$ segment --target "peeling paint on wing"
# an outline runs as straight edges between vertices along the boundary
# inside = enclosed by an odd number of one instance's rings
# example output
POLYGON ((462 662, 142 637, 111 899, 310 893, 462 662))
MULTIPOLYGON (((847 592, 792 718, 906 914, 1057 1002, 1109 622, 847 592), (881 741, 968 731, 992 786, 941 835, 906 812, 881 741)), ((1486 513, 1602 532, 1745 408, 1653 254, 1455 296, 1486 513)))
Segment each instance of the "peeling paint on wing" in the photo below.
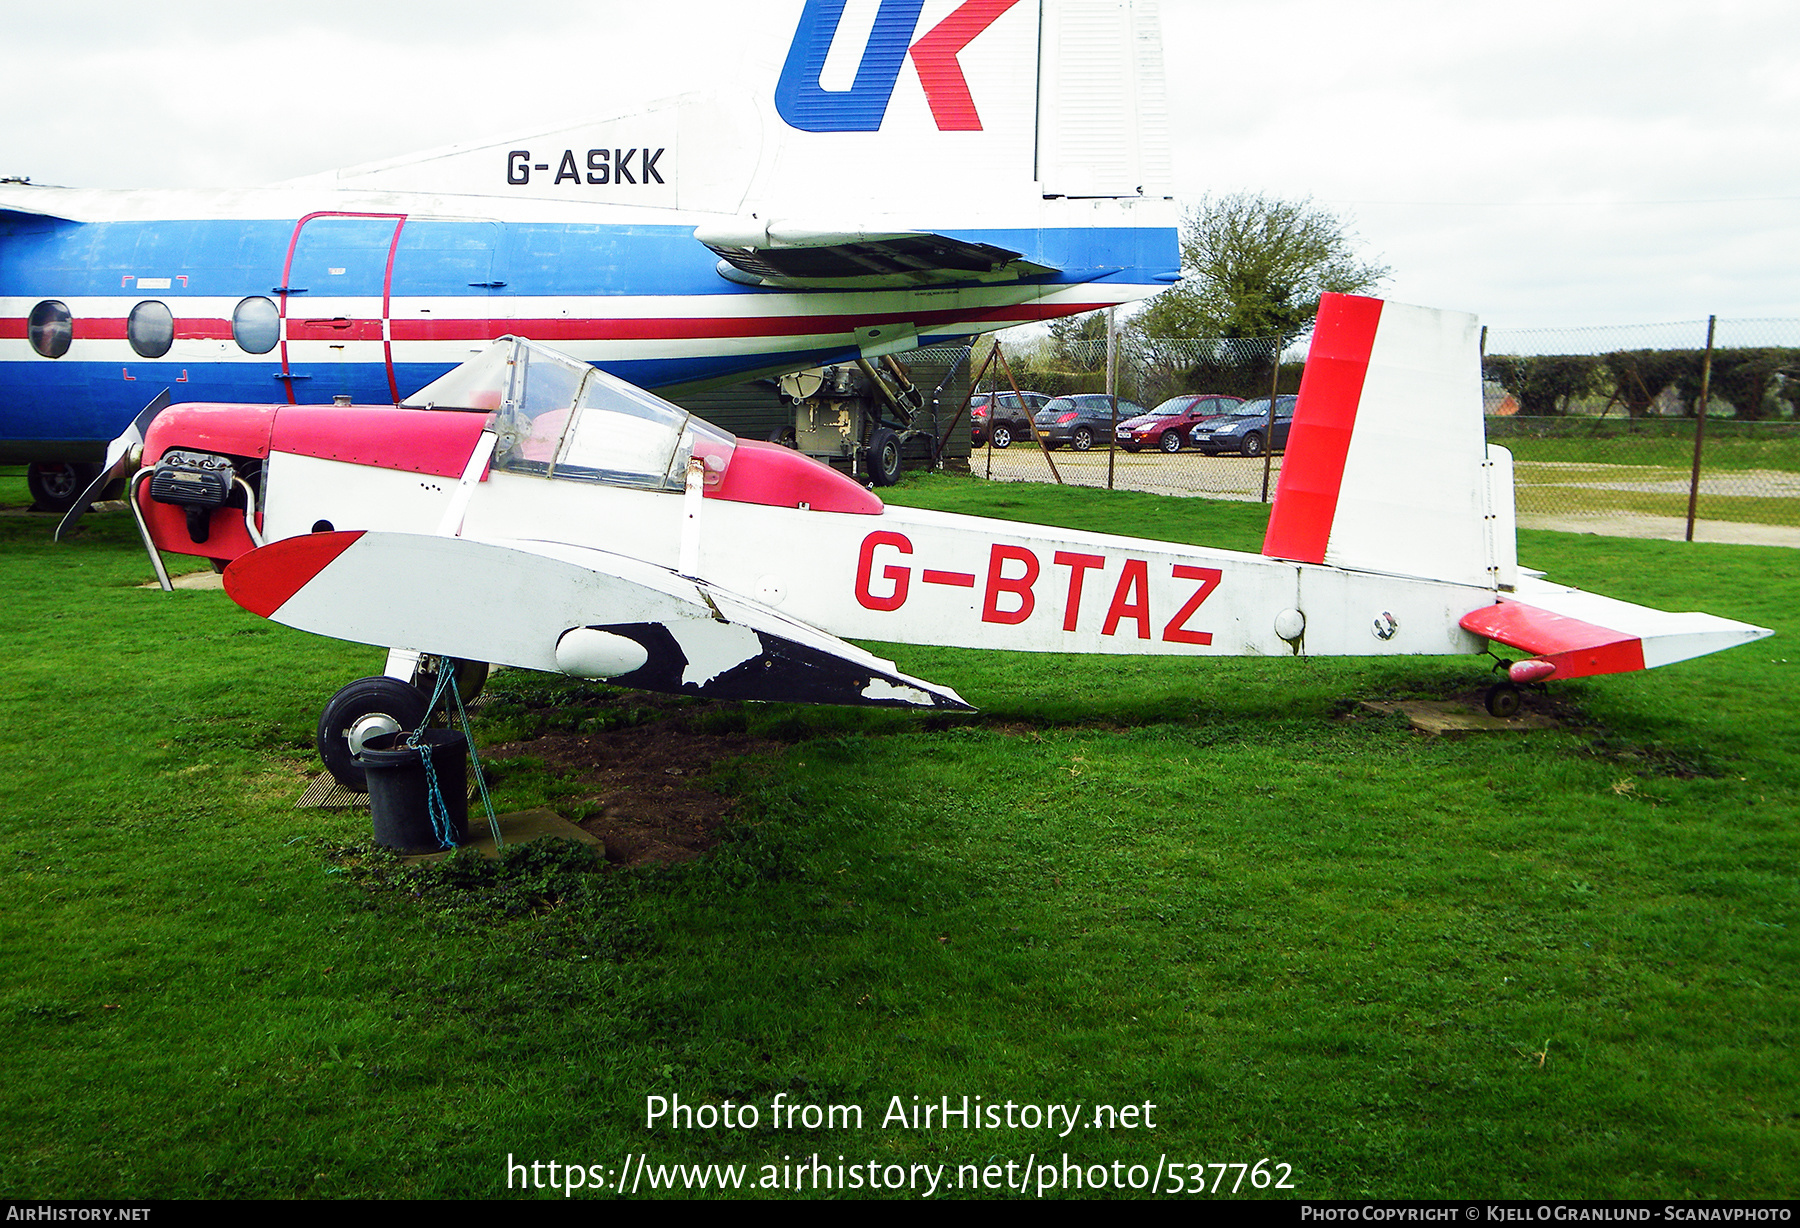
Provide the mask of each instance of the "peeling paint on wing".
POLYGON ((875 678, 860 692, 864 698, 873 702, 898 701, 909 705, 929 707, 934 705, 936 701, 932 695, 915 687, 893 684, 884 679, 875 678))
POLYGON ((679 637, 681 649, 687 659, 681 680, 682 684, 702 687, 725 672, 762 655, 764 650, 762 640, 754 630, 731 623, 696 623, 683 629, 679 637))

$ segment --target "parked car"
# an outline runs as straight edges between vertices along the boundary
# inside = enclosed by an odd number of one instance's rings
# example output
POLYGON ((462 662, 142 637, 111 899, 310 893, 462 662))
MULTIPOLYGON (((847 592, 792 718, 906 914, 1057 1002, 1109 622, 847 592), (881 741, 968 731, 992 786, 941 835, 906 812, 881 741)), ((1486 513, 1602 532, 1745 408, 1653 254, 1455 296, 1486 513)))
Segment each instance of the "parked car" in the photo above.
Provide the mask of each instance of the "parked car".
POLYGON ((1117 443, 1128 451, 1135 452, 1152 447, 1168 453, 1179 452, 1186 443, 1192 428, 1205 419, 1234 412, 1243 401, 1241 397, 1210 394, 1183 394, 1167 399, 1146 414, 1120 422, 1116 434, 1117 443))
MULTIPOLYGON (((1260 456, 1270 443, 1267 437, 1270 401, 1267 397, 1242 403, 1230 416, 1205 421, 1193 428, 1189 436, 1195 446, 1208 455, 1216 455, 1223 452, 1236 452, 1248 457, 1260 456)), ((1277 397, 1272 448, 1278 452, 1286 447, 1297 396, 1287 395, 1277 397)))
POLYGON ((1048 395, 1035 392, 1009 393, 977 394, 971 398, 969 409, 972 443, 977 447, 987 446, 991 431, 992 447, 1006 449, 1015 440, 1029 440, 1031 436, 1030 418, 1052 400, 1048 395))
MULTIPOLYGON (((1035 417, 1035 423, 1047 449, 1054 450, 1066 444, 1078 451, 1090 450, 1096 443, 1104 444, 1113 437, 1114 412, 1111 398, 1103 394, 1079 394, 1052 399, 1035 417)), ((1120 421, 1144 415, 1148 411, 1134 403, 1120 398, 1116 415, 1120 421)))

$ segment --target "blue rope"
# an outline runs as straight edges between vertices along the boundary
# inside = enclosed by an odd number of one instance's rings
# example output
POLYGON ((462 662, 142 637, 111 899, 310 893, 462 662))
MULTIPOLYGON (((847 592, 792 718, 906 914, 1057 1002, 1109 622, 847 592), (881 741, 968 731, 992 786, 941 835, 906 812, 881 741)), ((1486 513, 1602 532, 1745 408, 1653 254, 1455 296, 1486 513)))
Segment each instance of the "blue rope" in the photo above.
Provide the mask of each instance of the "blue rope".
POLYGON ((462 700, 452 658, 439 658, 438 679, 426 714, 419 727, 408 736, 407 745, 420 751, 428 782, 428 810, 441 848, 448 849, 456 845, 447 807, 436 774, 431 751, 424 741, 425 731, 447 687, 454 701, 458 720, 465 738, 483 805, 497 849, 504 847, 503 839, 476 751, 476 744, 462 700))

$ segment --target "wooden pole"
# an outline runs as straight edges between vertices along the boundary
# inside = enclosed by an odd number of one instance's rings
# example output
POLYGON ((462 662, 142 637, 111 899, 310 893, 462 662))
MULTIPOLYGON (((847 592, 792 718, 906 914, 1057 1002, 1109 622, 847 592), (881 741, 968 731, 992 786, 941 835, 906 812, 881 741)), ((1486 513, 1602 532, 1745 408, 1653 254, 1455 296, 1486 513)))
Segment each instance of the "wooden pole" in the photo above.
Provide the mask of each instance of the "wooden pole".
MULTIPOLYGON (((1030 423, 1034 439, 1039 445, 1057 484, 1064 484, 1048 447, 1044 446, 1043 440, 1035 422, 1035 414, 1027 408, 1027 419, 1030 423)), ((1006 376, 1009 385, 1019 399, 1020 405, 1025 407, 1026 403, 1013 372, 998 343, 995 343, 994 354, 1006 376)), ((990 433, 991 429, 991 409, 990 411, 990 433)))
POLYGON ((1702 459, 1704 429, 1710 392, 1710 369, 1713 352, 1716 326, 1716 315, 1709 315, 1706 346, 1703 362, 1701 386, 1696 413, 1696 425, 1685 540, 1691 543, 1694 539, 1694 531, 1697 509, 1697 499, 1702 459))

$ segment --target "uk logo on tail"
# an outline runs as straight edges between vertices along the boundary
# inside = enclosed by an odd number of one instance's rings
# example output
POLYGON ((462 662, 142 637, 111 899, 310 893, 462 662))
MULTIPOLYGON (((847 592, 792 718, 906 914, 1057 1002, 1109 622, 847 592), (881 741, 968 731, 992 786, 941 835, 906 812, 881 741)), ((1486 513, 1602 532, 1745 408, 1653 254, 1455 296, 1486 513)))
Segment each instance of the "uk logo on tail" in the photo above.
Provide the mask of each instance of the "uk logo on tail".
POLYGON ((983 127, 957 55, 1015 5, 1018 0, 968 0, 914 42, 925 0, 880 0, 849 87, 835 90, 824 83, 835 43, 852 41, 845 19, 847 0, 808 0, 774 94, 778 112, 789 125, 808 132, 874 132, 881 128, 905 61, 909 53, 939 131, 979 131, 983 127))

